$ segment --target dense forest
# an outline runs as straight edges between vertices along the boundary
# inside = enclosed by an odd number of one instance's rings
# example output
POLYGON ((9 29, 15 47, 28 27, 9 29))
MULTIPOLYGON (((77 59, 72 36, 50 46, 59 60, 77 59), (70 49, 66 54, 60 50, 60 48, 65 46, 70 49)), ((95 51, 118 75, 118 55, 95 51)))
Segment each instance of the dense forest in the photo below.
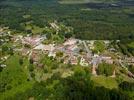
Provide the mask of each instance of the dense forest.
POLYGON ((7 0, 1 0, 0 9, 1 16, 0 17, 0 25, 3 26, 8 26, 12 29, 16 29, 18 31, 24 31, 23 27, 19 24, 26 22, 27 21, 33 21, 33 23, 41 27, 43 27, 50 22, 56 20, 74 28, 74 33, 76 37, 76 38, 85 39, 121 39, 123 38, 134 39, 134 11, 133 5, 134 3, 133 1, 124 3, 126 4, 126 5, 115 7, 111 7, 110 5, 94 3, 80 4, 74 4, 70 5, 66 4, 59 4, 57 0, 7 0), (22 18, 23 15, 31 15, 31 17, 27 19, 22 18))

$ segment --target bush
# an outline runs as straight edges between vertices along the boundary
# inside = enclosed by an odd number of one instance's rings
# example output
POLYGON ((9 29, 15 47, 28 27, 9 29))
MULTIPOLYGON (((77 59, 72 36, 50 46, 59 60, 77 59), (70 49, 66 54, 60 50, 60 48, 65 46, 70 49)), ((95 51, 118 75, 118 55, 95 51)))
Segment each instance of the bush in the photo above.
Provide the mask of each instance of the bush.
POLYGON ((120 88, 126 91, 134 91, 134 82, 132 83, 124 81, 125 82, 120 83, 119 86, 120 88))

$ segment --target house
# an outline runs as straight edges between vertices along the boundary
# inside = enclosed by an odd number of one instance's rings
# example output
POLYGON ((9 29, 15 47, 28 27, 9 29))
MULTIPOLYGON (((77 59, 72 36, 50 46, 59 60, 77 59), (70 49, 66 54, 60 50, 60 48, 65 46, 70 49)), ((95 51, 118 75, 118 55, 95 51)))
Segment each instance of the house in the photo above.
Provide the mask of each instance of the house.
POLYGON ((83 66, 88 66, 89 64, 87 59, 83 57, 80 59, 80 65, 83 66))
POLYGON ((50 44, 48 45, 44 45, 44 49, 43 50, 47 52, 53 52, 55 49, 54 44, 50 44))
MULTIPOLYGON (((57 56, 55 54, 59 53, 57 52, 63 53, 63 57, 65 53, 65 49, 63 45, 57 45, 59 46, 55 46, 55 49, 51 52, 55 53, 54 56, 57 56)), ((59 58, 58 57, 58 59, 59 59, 59 58)))
POLYGON ((56 56, 56 52, 51 52, 53 51, 49 52, 48 57, 52 57, 55 58, 56 56))
POLYGON ((38 50, 47 51, 49 52, 54 50, 55 49, 54 44, 44 45, 45 44, 40 44, 34 48, 34 50, 38 50))
POLYGON ((55 47, 55 51, 59 51, 64 52, 65 51, 65 47, 63 45, 59 45, 55 47))
POLYGON ((92 57, 97 58, 100 56, 98 54, 93 54, 95 55, 92 57))
POLYGON ((45 45, 41 44, 40 44, 33 49, 35 50, 42 50, 43 51, 45 47, 45 45))
POLYGON ((22 43, 24 44, 28 44, 29 45, 34 46, 38 45, 42 42, 43 38, 39 36, 31 36, 33 37, 27 36, 29 37, 24 37, 24 39, 22 39, 22 43))
POLYGON ((40 58, 40 53, 37 51, 32 51, 30 57, 32 59, 35 65, 37 62, 39 62, 40 58))
POLYGON ((23 37, 22 35, 16 35, 18 36, 13 36, 13 41, 16 42, 20 41, 24 38, 23 37))
POLYGON ((0 67, 4 68, 8 66, 4 64, 3 64, 1 65, 0 66, 0 67))
POLYGON ((110 58, 112 57, 106 56, 101 56, 102 60, 112 59, 110 58))
POLYGON ((57 26, 56 22, 52 22, 54 23, 50 23, 51 27, 57 30, 58 31, 60 29, 58 25, 57 26))
POLYGON ((21 51, 21 55, 23 56, 27 56, 30 52, 29 49, 27 49, 23 48, 21 51))
POLYGON ((109 60, 104 61, 109 64, 113 64, 115 62, 111 59, 107 59, 109 60))
POLYGON ((72 51, 68 50, 65 50, 65 55, 67 56, 71 56, 72 55, 72 51))
POLYGON ((102 41, 106 44, 104 45, 109 45, 110 43, 110 41, 108 40, 104 40, 106 41, 102 41))
POLYGON ((101 57, 94 57, 91 62, 93 66, 96 66, 97 67, 99 63, 103 62, 102 61, 101 57))
POLYGON ((68 45, 72 45, 76 44, 78 40, 76 39, 71 38, 69 39, 63 44, 64 46, 68 45))
POLYGON ((75 53, 78 53, 79 51, 79 49, 77 45, 70 45, 66 47, 66 49, 71 51, 75 53))
POLYGON ((3 28, 1 26, 0 29, 0 33, 3 32, 3 28))
POLYGON ((70 63, 73 65, 77 65, 78 64, 78 60, 76 56, 71 56, 70 59, 70 63))
POLYGON ((69 62, 69 57, 67 56, 65 57, 64 58, 64 64, 68 64, 69 62))
POLYGON ((134 65, 134 57, 125 57, 125 62, 127 62, 130 66, 131 64, 134 65))
POLYGON ((114 48, 107 49, 111 52, 116 52, 118 51, 114 48))
POLYGON ((104 61, 109 64, 113 64, 113 62, 114 62, 112 58, 107 56, 103 56, 101 57, 102 61, 104 61))
POLYGON ((89 41, 88 45, 89 47, 89 48, 93 50, 94 48, 94 39, 93 41, 89 41))

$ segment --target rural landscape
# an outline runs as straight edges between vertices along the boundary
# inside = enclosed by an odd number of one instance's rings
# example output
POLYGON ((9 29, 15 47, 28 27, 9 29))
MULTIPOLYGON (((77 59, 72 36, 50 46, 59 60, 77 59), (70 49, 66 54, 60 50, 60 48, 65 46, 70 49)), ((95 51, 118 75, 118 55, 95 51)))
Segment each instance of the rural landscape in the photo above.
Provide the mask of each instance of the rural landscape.
POLYGON ((134 100, 134 0, 0 0, 0 100, 134 100))

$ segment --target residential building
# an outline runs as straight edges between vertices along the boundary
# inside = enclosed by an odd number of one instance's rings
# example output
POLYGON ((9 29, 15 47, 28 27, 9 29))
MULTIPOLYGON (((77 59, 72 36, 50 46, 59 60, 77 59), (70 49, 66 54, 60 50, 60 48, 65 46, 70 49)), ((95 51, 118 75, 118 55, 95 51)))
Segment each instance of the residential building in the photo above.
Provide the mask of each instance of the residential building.
POLYGON ((89 65, 88 61, 89 60, 83 57, 80 59, 80 65, 83 66, 88 66, 89 65))

